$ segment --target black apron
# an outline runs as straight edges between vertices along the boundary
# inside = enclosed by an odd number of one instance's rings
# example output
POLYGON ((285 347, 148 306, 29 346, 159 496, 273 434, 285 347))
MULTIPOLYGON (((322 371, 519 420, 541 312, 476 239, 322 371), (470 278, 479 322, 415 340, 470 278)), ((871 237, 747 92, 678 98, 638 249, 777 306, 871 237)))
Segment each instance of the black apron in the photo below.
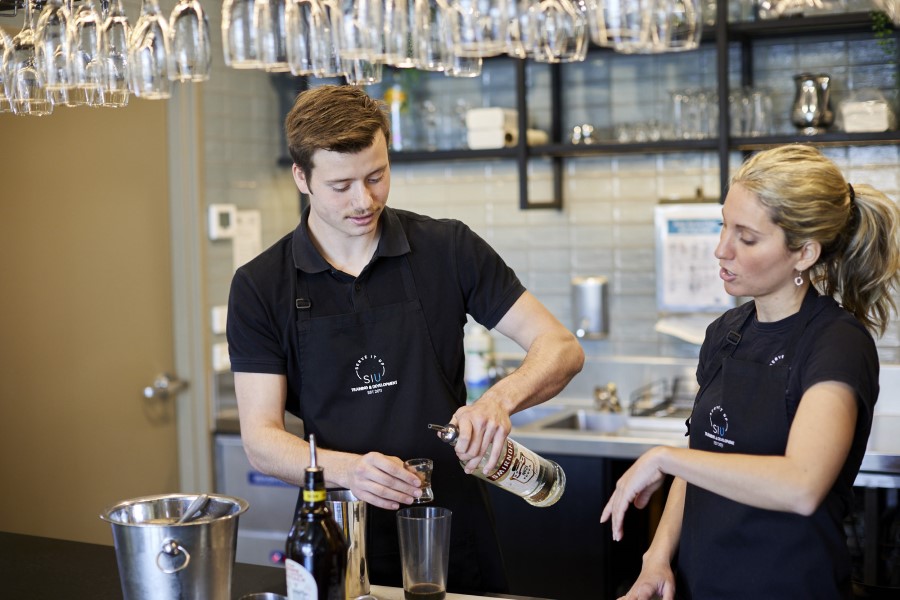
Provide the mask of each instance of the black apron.
MULTIPOLYGON (((401 258, 405 302, 366 309, 348 314, 311 318, 310 309, 317 301, 308 284, 308 276, 297 270, 297 323, 302 382, 299 398, 299 417, 303 419, 307 435, 315 434, 318 447, 361 454, 374 451, 404 459, 424 457, 434 459, 432 486, 436 499, 431 504, 452 510, 450 559, 448 589, 463 591, 506 591, 506 579, 486 489, 478 479, 465 474, 453 450, 426 427, 430 423, 448 423, 459 405, 435 355, 407 256, 401 258)), ((402 587, 402 578, 395 512, 369 505, 367 520, 367 551, 370 583, 402 587)))
MULTIPOLYGON (((683 523, 677 559, 678 598, 703 600, 744 598, 751 600, 786 598, 820 600, 850 598, 850 562, 841 524, 830 496, 811 517, 784 512, 760 509, 730 500, 713 492, 687 484, 683 523)), ((710 366, 712 375, 705 377, 690 419, 690 448, 706 451, 761 455, 784 455, 793 414, 787 394, 791 364, 798 343, 808 323, 825 306, 811 290, 805 298, 786 344, 784 360, 773 366, 733 359, 741 335, 734 330, 710 366)), ((736 330, 742 332, 755 313, 752 309, 736 330)))

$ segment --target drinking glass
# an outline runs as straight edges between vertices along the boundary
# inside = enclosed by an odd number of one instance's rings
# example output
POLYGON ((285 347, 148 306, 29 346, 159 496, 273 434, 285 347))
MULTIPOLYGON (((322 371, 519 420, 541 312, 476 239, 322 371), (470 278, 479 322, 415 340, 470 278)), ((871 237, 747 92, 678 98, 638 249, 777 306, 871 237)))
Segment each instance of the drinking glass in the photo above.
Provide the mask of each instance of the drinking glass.
POLYGON ((415 67, 420 70, 431 71, 444 71, 452 51, 452 38, 448 25, 446 15, 447 6, 444 0, 415 0, 414 7, 414 28, 416 32, 415 45, 415 67))
POLYGON ((53 103, 44 84, 43 78, 35 63, 34 24, 32 5, 30 0, 25 2, 24 21, 21 31, 13 38, 4 53, 3 68, 8 79, 7 92, 13 112, 18 115, 29 115, 40 116, 50 114, 53 109, 53 103))
POLYGON ((319 77, 335 77, 344 75, 344 69, 339 52, 341 17, 341 9, 336 0, 318 0, 317 4, 319 9, 316 13, 313 21, 311 55, 314 72, 319 77))
POLYGON ((286 46, 285 21, 285 0, 255 0, 254 13, 254 24, 256 31, 256 53, 263 69, 268 72, 286 72, 291 69, 287 59, 286 46))
POLYGON ((416 46, 418 42, 417 37, 416 25, 415 0, 384 0, 383 30, 382 54, 378 57, 381 61, 399 68, 410 68, 416 66, 416 46))
POLYGON ((199 1, 200 0, 179 0, 171 13, 169 23, 169 78, 175 81, 184 81, 200 82, 208 80, 210 75, 211 55, 208 18, 199 1))
POLYGON ((462 56, 486 57, 505 53, 507 46, 507 33, 509 22, 508 0, 451 0, 448 14, 456 53, 462 56))
POLYGON ((449 509, 438 507, 412 506, 397 511, 397 521, 401 560, 404 595, 410 597, 433 598, 439 600, 445 598, 448 569, 452 514, 449 509))
POLYGON ((479 57, 464 56, 454 53, 450 59, 444 71, 445 76, 460 78, 470 78, 479 76, 482 72, 483 63, 483 59, 479 57))
POLYGON ((129 97, 129 81, 128 44, 131 33, 131 28, 120 0, 111 0, 100 33, 100 54, 103 67, 102 74, 103 98, 103 105, 109 107, 121 107, 127 105, 129 97))
POLYGON ((0 27, 0 113, 12 111, 7 91, 8 83, 8 79, 6 75, 6 70, 3 63, 6 50, 12 46, 12 40, 4 30, 0 27))
POLYGON ((382 81, 383 64, 379 62, 375 62, 362 59, 342 60, 345 80, 348 84, 360 86, 378 83, 382 81))
POLYGON ((60 90, 65 91, 70 85, 70 71, 68 63, 69 51, 67 34, 69 22, 69 13, 63 4, 62 0, 50 0, 43 8, 38 18, 35 33, 35 49, 36 63, 43 76, 45 86, 49 90, 60 90))
POLYGON ((168 64, 169 46, 168 24, 159 7, 158 0, 142 0, 141 13, 135 25, 129 45, 129 57, 131 81, 131 91, 138 97, 148 99, 168 99, 171 94, 168 64))
POLYGON ((353 59, 358 58, 370 60, 374 60, 382 54, 382 46, 384 7, 383 0, 338 0, 341 13, 335 14, 339 19, 338 54, 341 59, 353 59))
POLYGON ((699 0, 656 0, 665 3, 668 7, 668 36, 664 43, 664 52, 675 52, 693 50, 699 47, 703 25, 703 13, 699 0))
POLYGON ((570 0, 540 0, 535 7, 533 14, 537 44, 534 54, 534 61, 552 63, 581 61, 585 59, 588 46, 588 26, 586 14, 581 10, 581 5, 577 5, 570 0))
POLYGON ((236 69, 247 69, 258 68, 262 66, 257 53, 256 32, 254 25, 254 0, 225 0, 223 4, 221 24, 224 56, 225 64, 236 69))
POLYGON ((315 27, 314 21, 317 17, 315 13, 321 12, 317 0, 288 0, 285 7, 285 25, 286 55, 290 71, 294 76, 314 75, 311 46, 315 35, 313 31, 315 27))
POLYGON ((595 0, 593 15, 593 27, 590 28, 593 41, 599 45, 607 47, 613 47, 617 52, 628 53, 645 52, 648 46, 649 17, 651 13, 648 7, 649 3, 656 0, 595 0))
POLYGON ((507 38, 506 53, 511 56, 524 59, 533 57, 538 42, 534 12, 539 3, 531 0, 509 0, 508 8, 509 14, 509 22, 507 28, 507 38))
POLYGON ((95 8, 92 0, 84 0, 76 11, 69 30, 69 62, 72 78, 71 83, 73 87, 83 90, 87 104, 91 106, 99 106, 103 104, 103 90, 101 86, 103 69, 100 50, 100 30, 103 25, 99 14, 95 8))

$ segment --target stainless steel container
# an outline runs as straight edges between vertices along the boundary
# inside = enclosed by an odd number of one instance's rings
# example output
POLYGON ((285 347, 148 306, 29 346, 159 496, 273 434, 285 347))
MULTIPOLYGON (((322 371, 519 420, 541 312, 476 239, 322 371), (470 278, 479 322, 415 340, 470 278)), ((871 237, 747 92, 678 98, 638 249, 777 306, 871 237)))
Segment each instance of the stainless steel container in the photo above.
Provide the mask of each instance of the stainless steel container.
POLYGON ((366 552, 366 503, 357 499, 350 490, 342 489, 327 490, 326 501, 334 519, 343 532, 348 546, 348 557, 345 581, 346 599, 355 599, 368 595, 370 590, 366 552))
POLYGON ((229 600, 231 596, 231 581, 236 547, 238 518, 250 505, 240 498, 210 494, 210 500, 197 516, 184 523, 176 523, 197 495, 169 494, 130 499, 106 508, 99 517, 111 525, 124 600, 179 600, 191 598, 214 600, 229 600))
POLYGON ((572 307, 573 327, 577 337, 591 339, 602 339, 607 337, 609 332, 608 295, 608 279, 603 276, 589 276, 587 277, 577 277, 572 280, 572 307))

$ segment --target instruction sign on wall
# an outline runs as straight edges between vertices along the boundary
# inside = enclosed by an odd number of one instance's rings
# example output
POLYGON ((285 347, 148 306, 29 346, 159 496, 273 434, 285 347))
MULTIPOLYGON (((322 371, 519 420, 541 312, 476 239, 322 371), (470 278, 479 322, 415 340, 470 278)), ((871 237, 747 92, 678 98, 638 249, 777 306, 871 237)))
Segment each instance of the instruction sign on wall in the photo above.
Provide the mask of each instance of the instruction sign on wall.
POLYGON ((655 215, 657 287, 657 298, 658 310, 662 312, 721 312, 734 306, 734 299, 725 292, 723 283, 719 276, 718 261, 714 255, 721 228, 721 205, 717 203, 691 203, 687 204, 665 204, 657 206, 655 215))

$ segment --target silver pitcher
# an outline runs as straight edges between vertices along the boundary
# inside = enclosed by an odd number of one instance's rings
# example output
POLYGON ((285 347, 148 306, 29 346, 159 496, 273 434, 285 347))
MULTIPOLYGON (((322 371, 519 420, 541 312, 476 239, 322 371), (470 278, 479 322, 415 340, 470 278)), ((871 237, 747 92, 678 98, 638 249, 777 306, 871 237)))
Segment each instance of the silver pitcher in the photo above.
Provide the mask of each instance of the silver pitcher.
POLYGON ((791 121, 804 135, 812 135, 824 132, 833 122, 834 114, 830 106, 830 76, 825 74, 802 73, 794 76, 796 91, 791 117, 791 121))
POLYGON ((327 490, 326 501, 334 519, 343 532, 347 542, 348 550, 348 557, 345 584, 346 598, 349 600, 367 598, 370 590, 366 552, 366 503, 357 499, 350 490, 342 489, 327 490))

